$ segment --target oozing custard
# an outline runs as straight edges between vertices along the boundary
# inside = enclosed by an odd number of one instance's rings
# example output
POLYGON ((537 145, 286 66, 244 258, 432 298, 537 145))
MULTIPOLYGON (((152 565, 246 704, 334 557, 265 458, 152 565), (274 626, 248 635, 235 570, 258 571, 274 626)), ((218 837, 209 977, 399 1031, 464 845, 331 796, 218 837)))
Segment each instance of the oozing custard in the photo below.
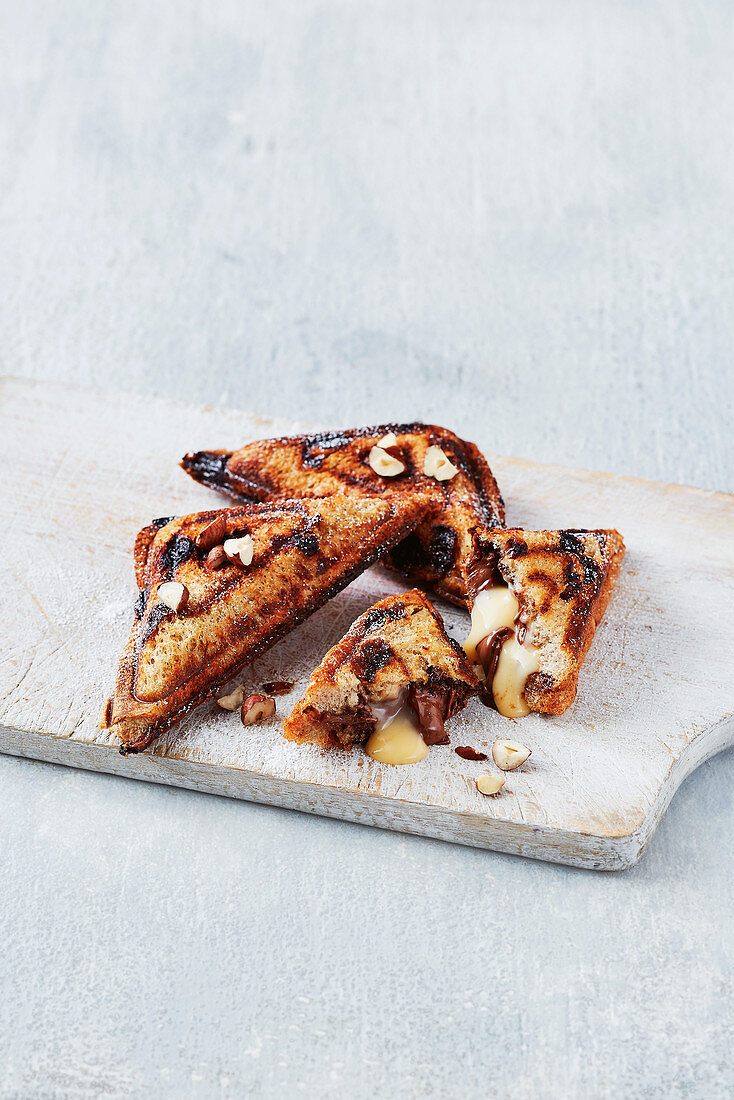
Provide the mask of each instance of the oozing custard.
POLYGON ((509 587, 496 585, 483 588, 478 592, 471 611, 472 627, 463 647, 470 661, 478 663, 479 659, 476 652, 476 647, 481 640, 504 627, 514 628, 514 621, 519 609, 518 599, 509 587))
POLYGON ((492 636, 497 630, 510 629, 514 632, 502 644, 491 685, 492 695, 498 712, 507 718, 525 717, 530 711, 524 697, 524 688, 529 675, 538 670, 538 650, 525 640, 521 645, 517 638, 516 619, 519 613, 519 604, 516 596, 508 586, 497 585, 485 587, 478 592, 471 612, 472 626, 463 648, 471 661, 478 662, 477 647, 482 640, 492 636))
POLYGON ((376 729, 365 744, 365 751, 374 759, 381 762, 395 765, 415 763, 423 759, 428 755, 429 749, 415 721, 412 711, 409 706, 399 700, 389 701, 383 705, 372 704, 372 708, 377 720, 376 729))
POLYGON ((528 676, 538 670, 538 649, 526 642, 522 646, 518 643, 517 636, 513 635, 504 642, 492 683, 492 693, 498 712, 505 717, 516 718, 527 716, 530 712, 524 696, 524 691, 528 676))

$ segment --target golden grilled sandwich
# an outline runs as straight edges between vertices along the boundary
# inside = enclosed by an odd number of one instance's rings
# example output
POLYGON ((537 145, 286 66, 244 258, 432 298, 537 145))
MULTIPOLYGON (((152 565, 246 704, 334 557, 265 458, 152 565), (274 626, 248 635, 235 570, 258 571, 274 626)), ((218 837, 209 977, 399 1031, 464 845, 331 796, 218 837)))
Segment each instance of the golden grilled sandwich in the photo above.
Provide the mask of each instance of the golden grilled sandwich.
POLYGON ((253 504, 158 521, 140 532, 135 549, 136 573, 140 589, 132 632, 121 660, 115 693, 105 708, 101 725, 119 734, 122 754, 139 751, 213 694, 252 659, 316 610, 410 531, 425 511, 427 496, 420 491, 401 498, 351 498, 341 495, 317 499, 253 504))
POLYGON ((504 506, 497 484, 487 463, 475 445, 436 425, 394 424, 313 435, 305 435, 257 441, 234 451, 203 451, 187 454, 180 464, 194 479, 242 500, 266 500, 282 497, 305 497, 339 493, 366 498, 370 496, 392 497, 409 493, 420 487, 432 494, 432 506, 416 529, 393 549, 384 561, 414 582, 428 586, 447 599, 469 609, 466 587, 466 566, 472 550, 472 531, 479 526, 492 528, 504 523, 504 506))
POLYGON ((284 735, 291 740, 315 742, 325 748, 366 743, 368 754, 386 763, 413 763, 428 755, 428 745, 449 742, 444 725, 481 687, 462 649, 448 637, 441 619, 422 592, 414 590, 383 599, 358 618, 341 641, 331 649, 312 676, 305 695, 284 724, 284 735))
POLYGON ((574 530, 529 532, 519 529, 495 529, 475 534, 474 556, 467 583, 473 595, 472 628, 464 647, 469 657, 484 669, 485 679, 484 701, 509 718, 523 717, 531 711, 561 715, 575 700, 580 669, 609 601, 624 555, 624 542, 616 530, 574 530))

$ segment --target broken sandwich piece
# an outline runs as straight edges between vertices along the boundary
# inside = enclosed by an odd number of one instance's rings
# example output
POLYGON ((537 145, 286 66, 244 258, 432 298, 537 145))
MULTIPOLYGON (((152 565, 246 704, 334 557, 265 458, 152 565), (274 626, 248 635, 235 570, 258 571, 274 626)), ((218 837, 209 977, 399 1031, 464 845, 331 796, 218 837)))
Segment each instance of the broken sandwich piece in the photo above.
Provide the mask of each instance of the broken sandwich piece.
POLYGON ((432 587, 439 594, 462 607, 470 608, 466 584, 466 568, 472 552, 472 532, 478 526, 491 528, 504 523, 504 505, 495 479, 479 449, 441 426, 409 423, 255 441, 236 451, 202 451, 187 454, 180 464, 194 479, 241 500, 263 500, 342 493, 354 496, 404 496, 420 487, 431 494, 431 505, 415 530, 395 547, 384 562, 415 582, 432 587))
POLYGON ((139 533, 135 553, 136 573, 140 589, 132 632, 121 660, 115 693, 106 708, 101 725, 120 735, 123 753, 139 751, 223 686, 252 659, 336 594, 416 525, 425 510, 427 499, 420 491, 400 499, 330 497, 247 505, 155 522, 139 533), (219 546, 224 556, 213 554, 219 546))
POLYGON ((304 696, 284 723, 284 736, 293 741, 314 742, 326 748, 364 743, 368 754, 385 763, 408 764, 425 758, 429 745, 449 742, 444 726, 481 687, 463 651, 447 634, 441 619, 424 594, 416 589, 383 599, 358 618, 341 641, 331 649, 312 676, 304 696))
POLYGON ((469 659, 482 667, 486 678, 483 700, 507 717, 520 718, 533 711, 561 715, 575 699, 580 669, 613 590, 624 554, 624 542, 616 530, 575 530, 530 532, 519 529, 496 529, 475 535, 475 554, 469 576, 474 595, 471 630, 464 647, 469 659))

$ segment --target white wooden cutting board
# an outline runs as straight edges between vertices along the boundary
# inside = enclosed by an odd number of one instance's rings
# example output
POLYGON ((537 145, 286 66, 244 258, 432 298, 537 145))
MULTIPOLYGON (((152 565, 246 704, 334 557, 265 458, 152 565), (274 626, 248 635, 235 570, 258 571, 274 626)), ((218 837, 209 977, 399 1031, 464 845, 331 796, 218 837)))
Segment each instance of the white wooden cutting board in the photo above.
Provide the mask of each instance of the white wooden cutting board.
MULTIPOLYGON (((450 725, 452 745, 435 747, 424 762, 403 768, 377 764, 360 751, 328 753, 284 741, 278 720, 246 731, 235 716, 207 705, 144 755, 120 757, 113 737, 96 728, 102 700, 111 692, 136 593, 130 552, 137 529, 155 517, 212 507, 221 498, 191 481, 176 464, 186 450, 225 447, 300 427, 240 413, 5 378, 0 383, 0 592, 0 751, 266 803, 542 859, 601 869, 626 868, 640 857, 677 786, 697 765, 734 741, 731 622, 734 618, 734 496, 488 456, 507 502, 508 521, 529 527, 618 527, 629 547, 621 577, 582 673, 578 701, 564 716, 510 722, 475 701, 450 725), (521 771, 510 774, 501 796, 487 799, 476 791, 473 779, 489 766, 461 760, 452 748, 463 743, 486 749, 498 735, 514 737, 533 747, 533 757, 521 771)), ((394 577, 375 567, 254 664, 246 681, 254 687, 269 679, 295 679, 294 693, 278 701, 279 717, 287 714, 322 655, 371 603, 401 586, 394 577)), ((439 602, 451 634, 463 640, 469 616, 439 602)), ((491 450, 491 438, 477 442, 491 450)))

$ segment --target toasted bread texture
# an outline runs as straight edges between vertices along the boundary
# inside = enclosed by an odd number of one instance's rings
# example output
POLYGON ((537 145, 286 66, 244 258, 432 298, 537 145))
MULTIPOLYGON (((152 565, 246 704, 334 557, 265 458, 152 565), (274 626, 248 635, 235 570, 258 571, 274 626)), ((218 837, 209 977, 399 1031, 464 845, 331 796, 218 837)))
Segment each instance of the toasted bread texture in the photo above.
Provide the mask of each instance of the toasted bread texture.
POLYGON ((504 505, 495 478, 478 448, 444 428, 420 423, 382 425, 336 432, 278 438, 253 442, 234 452, 203 451, 187 454, 180 464, 193 478, 241 500, 261 500, 342 493, 352 495, 394 497, 413 492, 418 486, 432 494, 432 505, 417 528, 389 554, 386 563, 416 583, 432 588, 443 597, 463 607, 470 607, 466 591, 465 566, 472 549, 472 531, 479 526, 492 528, 504 522, 504 505), (397 476, 382 476, 369 465, 370 449, 389 433, 396 437, 395 452, 405 464, 405 471, 397 476), (439 446, 458 470, 450 480, 440 481, 423 473, 427 448, 439 446))
POLYGON ((494 529, 475 536, 475 575, 487 583, 493 572, 496 581, 505 583, 514 591, 519 603, 518 623, 523 623, 527 641, 539 650, 538 671, 528 677, 525 687, 525 700, 532 711, 560 715, 572 704, 576 696, 580 670, 607 606, 620 571, 625 549, 622 537, 617 530, 526 531, 519 529, 494 529))
POLYGON ((366 740, 375 729, 376 719, 371 706, 395 699, 404 693, 421 717, 421 708, 439 722, 421 730, 427 743, 444 742, 442 723, 463 708, 471 696, 479 692, 480 685, 463 651, 447 634, 442 620, 423 593, 415 589, 383 599, 358 618, 341 641, 330 650, 312 676, 304 696, 284 723, 284 736, 293 741, 316 743, 325 748, 352 745, 366 740))
POLYGON ((257 655, 331 598, 416 525, 425 510, 426 498, 420 493, 401 499, 352 499, 342 495, 317 499, 246 505, 153 522, 139 534, 134 552, 140 589, 134 624, 120 664, 115 693, 101 723, 119 734, 123 753, 138 751, 209 697, 257 655), (212 549, 212 530, 218 546, 233 538, 244 538, 252 552, 249 564, 227 560, 216 569, 206 560, 212 549), (172 593, 166 582, 173 582, 174 596, 182 585, 186 596, 175 611, 163 599, 172 593))

